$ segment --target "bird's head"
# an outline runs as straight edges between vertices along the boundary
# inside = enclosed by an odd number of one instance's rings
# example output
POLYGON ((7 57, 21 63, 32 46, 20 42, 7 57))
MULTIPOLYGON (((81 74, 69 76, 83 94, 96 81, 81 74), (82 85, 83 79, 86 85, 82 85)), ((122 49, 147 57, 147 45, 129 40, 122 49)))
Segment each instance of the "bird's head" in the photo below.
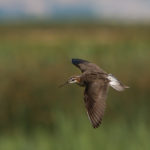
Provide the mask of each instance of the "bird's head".
POLYGON ((80 82, 80 76, 74 76, 70 78, 67 80, 68 81, 63 84, 58 87, 63 87, 64 85, 76 83, 79 84, 80 82))
POLYGON ((71 77, 68 81, 68 83, 71 83, 69 84, 74 83, 79 83, 80 81, 80 76, 75 76, 71 77))

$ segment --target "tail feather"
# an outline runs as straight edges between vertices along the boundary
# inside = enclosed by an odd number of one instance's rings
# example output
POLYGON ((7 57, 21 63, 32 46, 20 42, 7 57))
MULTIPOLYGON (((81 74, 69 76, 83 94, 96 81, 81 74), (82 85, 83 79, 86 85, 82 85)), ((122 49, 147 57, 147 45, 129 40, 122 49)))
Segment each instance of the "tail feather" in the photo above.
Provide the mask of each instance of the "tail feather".
POLYGON ((109 80, 110 81, 109 84, 111 87, 118 91, 122 91, 126 88, 130 88, 129 87, 123 84, 116 78, 111 74, 108 74, 108 77, 107 77, 109 80))

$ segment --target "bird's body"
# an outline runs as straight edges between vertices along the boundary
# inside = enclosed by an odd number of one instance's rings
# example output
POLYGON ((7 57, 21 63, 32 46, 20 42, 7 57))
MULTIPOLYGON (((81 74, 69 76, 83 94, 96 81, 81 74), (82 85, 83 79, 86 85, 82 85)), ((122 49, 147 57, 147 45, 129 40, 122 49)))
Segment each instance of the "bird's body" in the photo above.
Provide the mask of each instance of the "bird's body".
POLYGON ((111 74, 108 74, 95 64, 89 62, 85 60, 79 59, 72 59, 72 63, 81 70, 82 74, 80 75, 71 77, 66 83, 76 83, 81 86, 83 86, 85 87, 84 96, 85 108, 86 106, 88 116, 91 122, 93 127, 96 128, 101 124, 102 118, 103 117, 106 103, 106 98, 108 90, 108 87, 111 86, 115 89, 119 91, 123 91, 125 88, 129 88, 123 84, 118 80, 111 74))

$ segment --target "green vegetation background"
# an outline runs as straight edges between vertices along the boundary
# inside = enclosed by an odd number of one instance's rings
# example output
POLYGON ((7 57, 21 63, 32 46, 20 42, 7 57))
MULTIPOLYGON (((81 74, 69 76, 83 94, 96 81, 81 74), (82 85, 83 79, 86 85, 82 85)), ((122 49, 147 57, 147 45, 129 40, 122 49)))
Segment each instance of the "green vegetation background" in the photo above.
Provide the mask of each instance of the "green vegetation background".
POLYGON ((0 133, 0 150, 90 150, 94 149, 117 150, 149 150, 150 148, 150 81, 150 30, 149 26, 119 26, 97 25, 67 25, 59 26, 41 25, 33 26, 1 26, 0 29, 0 133), (101 126, 97 129, 92 128, 86 114, 83 101, 83 88, 80 88, 75 85, 67 86, 60 89, 57 87, 72 75, 80 74, 80 71, 71 64, 71 58, 82 58, 96 63, 109 73, 114 75, 131 88, 121 93, 110 88, 107 100, 107 107, 103 121, 101 126))

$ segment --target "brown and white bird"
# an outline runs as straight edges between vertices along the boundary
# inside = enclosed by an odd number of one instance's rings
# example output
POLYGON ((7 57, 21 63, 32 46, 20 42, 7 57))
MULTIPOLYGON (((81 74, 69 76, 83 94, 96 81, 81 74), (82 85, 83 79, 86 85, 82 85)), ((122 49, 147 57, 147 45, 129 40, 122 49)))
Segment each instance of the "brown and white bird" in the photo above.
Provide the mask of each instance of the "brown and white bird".
POLYGON ((80 75, 71 77, 66 83, 61 86, 71 83, 75 83, 81 86, 85 87, 84 96, 85 108, 86 106, 88 116, 90 121, 91 121, 93 127, 96 128, 101 124, 105 109, 107 92, 109 86, 113 87, 114 89, 118 91, 122 91, 126 88, 130 88, 127 86, 126 86, 117 79, 111 74, 108 74, 103 70, 95 64, 92 63, 85 60, 79 59, 72 59, 72 63, 81 70, 82 74, 80 75))

